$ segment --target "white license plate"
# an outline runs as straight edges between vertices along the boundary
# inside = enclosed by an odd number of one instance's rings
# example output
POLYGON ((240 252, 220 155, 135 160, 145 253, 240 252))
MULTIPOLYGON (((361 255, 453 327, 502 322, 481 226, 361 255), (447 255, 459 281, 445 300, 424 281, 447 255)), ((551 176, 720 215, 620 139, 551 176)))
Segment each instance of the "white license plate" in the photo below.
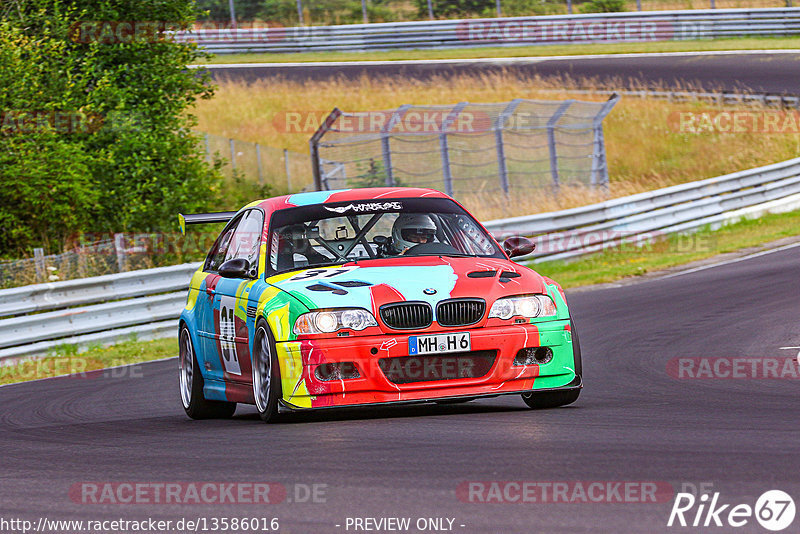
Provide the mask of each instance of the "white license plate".
POLYGON ((467 352, 471 350, 470 332, 462 332, 460 333, 447 333, 417 336, 410 336, 408 340, 409 351, 409 355, 437 354, 459 352, 467 352))

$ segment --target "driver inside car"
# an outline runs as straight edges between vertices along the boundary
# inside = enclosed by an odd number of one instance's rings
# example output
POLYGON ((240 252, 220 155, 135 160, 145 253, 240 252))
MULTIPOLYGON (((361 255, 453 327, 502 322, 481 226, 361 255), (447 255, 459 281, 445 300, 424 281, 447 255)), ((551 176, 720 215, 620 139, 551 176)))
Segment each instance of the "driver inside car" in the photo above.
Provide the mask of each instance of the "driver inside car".
POLYGON ((417 245, 434 242, 437 228, 433 220, 429 215, 420 213, 414 214, 402 214, 394 221, 392 232, 392 246, 395 253, 400 255, 405 254, 408 250, 417 245))

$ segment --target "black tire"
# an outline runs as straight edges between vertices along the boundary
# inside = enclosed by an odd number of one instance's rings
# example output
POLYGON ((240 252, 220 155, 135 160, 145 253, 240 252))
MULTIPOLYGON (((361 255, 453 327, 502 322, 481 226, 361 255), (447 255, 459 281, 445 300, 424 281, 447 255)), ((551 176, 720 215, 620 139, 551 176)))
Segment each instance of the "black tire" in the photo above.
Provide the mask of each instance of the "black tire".
POLYGON ((193 419, 202 419, 231 418, 236 409, 236 402, 205 400, 203 393, 204 381, 187 326, 182 324, 179 335, 179 385, 182 404, 187 415, 193 419))
POLYGON ((578 334, 573 320, 571 318, 570 322, 572 335, 573 350, 575 370, 577 377, 582 378, 582 358, 580 344, 578 334))
POLYGON ((282 395, 279 363, 277 358, 274 340, 268 326, 265 321, 259 321, 256 331, 251 365, 252 369, 253 391, 256 408, 262 420, 267 423, 274 423, 279 419, 278 402, 282 395))
MULTIPOLYGON (((539 392, 533 391, 529 393, 522 394, 522 398, 528 406, 533 409, 545 409, 568 405, 574 403, 579 397, 581 389, 570 389, 572 390, 539 392)), ((582 379, 582 358, 578 334, 573 321, 570 320, 571 333, 572 339, 574 362, 574 366, 576 377, 582 379)))
POLYGON ((521 395, 528 407, 532 409, 545 409, 568 405, 575 402, 578 398, 580 394, 581 389, 573 389, 571 390, 560 391, 536 392, 526 393, 521 395))

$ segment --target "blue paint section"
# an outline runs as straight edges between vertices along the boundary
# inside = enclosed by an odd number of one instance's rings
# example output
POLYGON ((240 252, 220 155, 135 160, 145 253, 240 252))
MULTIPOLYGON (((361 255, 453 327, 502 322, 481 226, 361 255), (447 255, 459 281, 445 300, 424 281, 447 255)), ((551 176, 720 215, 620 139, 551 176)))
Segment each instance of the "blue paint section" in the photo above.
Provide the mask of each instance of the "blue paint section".
POLYGON ((318 204, 326 202, 331 195, 341 192, 348 191, 348 189, 341 189, 343 190, 320 191, 301 193, 291 195, 288 200, 289 203, 298 206, 305 206, 318 204))
POLYGON ((405 300, 427 302, 435 309, 436 303, 450 297, 458 278, 451 265, 436 265, 438 266, 358 267, 329 277, 295 280, 285 280, 274 284, 282 289, 289 292, 302 295, 315 304, 316 308, 357 307, 372 310, 372 301, 371 286, 385 284, 397 290, 405 300), (330 291, 314 291, 307 288, 316 284, 347 291, 347 295, 338 295, 330 291), (355 281, 369 284, 362 287, 346 287, 335 284, 343 281, 355 281), (423 290, 433 287, 437 292, 433 295, 426 295, 423 290))

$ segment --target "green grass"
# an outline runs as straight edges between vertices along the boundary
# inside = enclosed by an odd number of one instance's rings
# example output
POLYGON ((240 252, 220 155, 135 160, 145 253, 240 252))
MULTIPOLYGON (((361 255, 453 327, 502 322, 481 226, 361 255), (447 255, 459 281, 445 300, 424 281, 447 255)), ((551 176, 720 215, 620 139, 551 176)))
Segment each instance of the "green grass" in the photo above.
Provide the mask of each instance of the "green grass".
POLYGON ((565 288, 616 281, 627 277, 640 276, 646 273, 680 265, 749 247, 756 246, 790 236, 800 235, 800 210, 782 214, 769 214, 757 219, 747 219, 723 227, 715 231, 704 229, 694 234, 676 236, 639 248, 631 245, 623 249, 613 249, 571 262, 560 261, 530 264, 536 271, 557 281, 565 288))
POLYGON ((218 55, 212 58, 208 63, 216 64, 274 62, 323 62, 452 59, 500 57, 508 58, 515 57, 635 53, 658 52, 717 51, 760 49, 800 49, 800 37, 781 37, 779 38, 740 38, 709 40, 672 41, 571 45, 546 45, 511 47, 489 47, 436 50, 405 50, 374 52, 320 52, 298 53, 265 53, 218 55))
MULTIPOLYGON (((556 280, 566 288, 614 281, 703 259, 791 236, 800 235, 800 210, 788 213, 766 215, 758 219, 743 220, 714 231, 706 229, 690 235, 674 236, 654 244, 633 250, 611 250, 572 262, 550 262, 530 265, 538 272, 556 280)), ((63 347, 53 355, 39 360, 30 360, 6 367, 0 367, 0 385, 85 372, 128 364, 177 356, 177 339, 169 338, 151 341, 130 341, 107 347, 93 347, 79 354, 74 347, 63 347)), ((119 370, 119 376, 130 376, 119 370)))
POLYGON ((68 375, 78 375, 91 371, 124 365, 176 356, 178 352, 176 337, 151 341, 137 341, 133 340, 106 347, 100 346, 91 347, 86 351, 78 353, 74 346, 63 346, 52 355, 41 359, 23 361, 11 366, 0 367, 0 384, 5 384, 68 375))

